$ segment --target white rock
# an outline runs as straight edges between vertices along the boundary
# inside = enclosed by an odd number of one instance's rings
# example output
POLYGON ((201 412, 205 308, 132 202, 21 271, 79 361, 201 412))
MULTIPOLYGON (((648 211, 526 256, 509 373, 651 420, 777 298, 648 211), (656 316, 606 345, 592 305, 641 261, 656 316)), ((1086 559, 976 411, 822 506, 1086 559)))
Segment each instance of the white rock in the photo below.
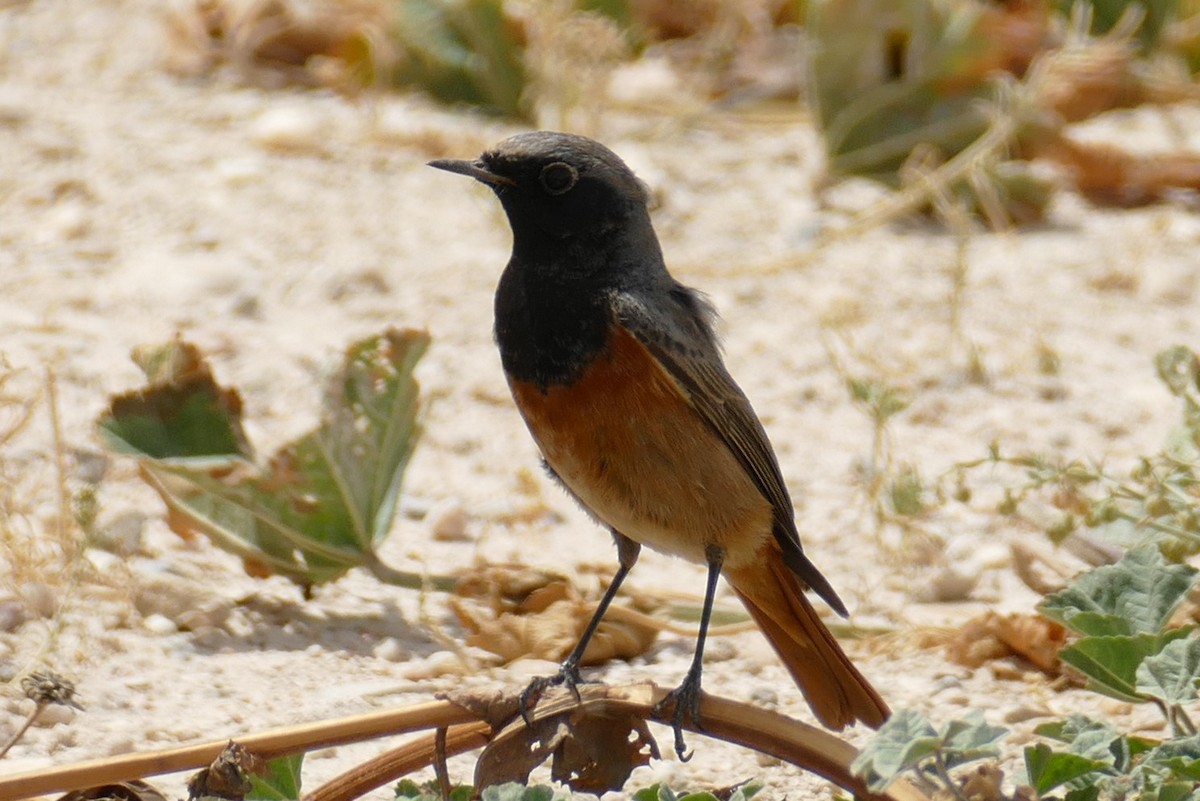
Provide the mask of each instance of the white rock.
POLYGON ((450 498, 437 501, 425 516, 425 523, 434 539, 440 541, 463 541, 468 539, 467 528, 469 517, 458 500, 450 498))
POLYGON ((174 621, 164 615, 155 613, 148 616, 143 620, 143 627, 148 631, 154 634, 163 635, 173 634, 177 632, 178 628, 174 621))
POLYGON ((28 609, 43 618, 52 618, 57 611, 58 607, 58 600, 57 593, 46 583, 33 581, 22 584, 19 593, 24 600, 28 609))
POLYGON ((410 654, 401 645, 397 639, 389 637, 379 642, 374 648, 372 653, 376 658, 391 662, 401 662, 408 658, 410 654))
POLYGON ((60 704, 49 704, 43 708, 35 720, 34 725, 40 727, 51 727, 60 724, 68 724, 72 722, 77 714, 75 708, 60 704))
POLYGON ((277 106, 264 111, 253 124, 250 130, 250 137, 257 144, 269 150, 297 152, 315 152, 320 150, 324 137, 323 125, 310 109, 297 106, 277 106))

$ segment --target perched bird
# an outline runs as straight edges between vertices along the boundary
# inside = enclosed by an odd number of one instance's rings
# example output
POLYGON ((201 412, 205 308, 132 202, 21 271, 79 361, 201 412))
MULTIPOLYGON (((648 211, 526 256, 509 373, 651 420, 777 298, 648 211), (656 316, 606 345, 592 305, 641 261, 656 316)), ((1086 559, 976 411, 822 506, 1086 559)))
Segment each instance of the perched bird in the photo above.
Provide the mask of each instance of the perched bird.
POLYGON ((809 587, 843 617, 848 613, 835 591, 803 552, 793 517, 793 507, 768 437, 749 402, 724 365, 712 324, 716 315, 703 296, 669 275, 648 211, 646 188, 614 152, 587 137, 553 132, 532 132, 508 138, 473 161, 440 159, 429 166, 469 176, 489 186, 499 198, 513 231, 512 253, 495 295, 495 337, 513 398, 553 477, 599 522, 612 530, 620 565, 580 641, 555 676, 535 680, 522 695, 522 713, 547 686, 580 682, 578 666, 588 641, 644 545, 708 566, 708 580, 694 659, 681 685, 665 698, 657 713, 671 712, 677 753, 685 756, 681 728, 687 714, 698 726, 702 656, 718 575, 724 575, 795 680, 820 722, 837 731, 857 720, 877 729, 891 713, 884 701, 849 660, 804 594, 809 587))

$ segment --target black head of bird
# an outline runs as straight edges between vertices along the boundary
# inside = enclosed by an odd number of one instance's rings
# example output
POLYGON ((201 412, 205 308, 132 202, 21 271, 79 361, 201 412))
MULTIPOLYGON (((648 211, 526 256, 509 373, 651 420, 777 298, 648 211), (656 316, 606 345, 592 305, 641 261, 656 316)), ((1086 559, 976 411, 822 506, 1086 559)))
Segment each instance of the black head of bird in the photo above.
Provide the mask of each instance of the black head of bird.
POLYGON ((430 162, 430 166, 472 177, 494 189, 507 214, 519 250, 530 240, 542 238, 562 240, 580 239, 595 240, 622 229, 649 227, 646 187, 616 154, 596 141, 578 135, 540 131, 516 135, 503 141, 474 160, 439 160, 430 162))

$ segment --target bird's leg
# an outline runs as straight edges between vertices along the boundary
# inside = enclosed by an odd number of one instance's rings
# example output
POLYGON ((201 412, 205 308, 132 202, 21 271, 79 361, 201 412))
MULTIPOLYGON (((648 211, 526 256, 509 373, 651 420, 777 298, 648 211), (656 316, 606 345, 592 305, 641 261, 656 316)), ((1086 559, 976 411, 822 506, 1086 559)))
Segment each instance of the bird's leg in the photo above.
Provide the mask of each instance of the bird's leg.
POLYGON ((548 687, 563 685, 579 700, 577 685, 582 682, 579 671, 579 666, 589 642, 627 575, 637 561, 641 545, 613 529, 612 533, 618 549, 619 567, 576 646, 563 662, 555 675, 535 678, 522 693, 519 700, 519 711, 526 724, 532 726, 531 707, 535 705, 540 694, 548 687))
POLYGON ((715 593, 725 554, 719 546, 709 545, 705 551, 708 569, 706 590, 693 661, 682 683, 663 698, 654 708, 654 715, 661 715, 673 704, 671 719, 675 738, 674 749, 681 762, 690 760, 691 754, 687 752, 682 731, 682 725, 686 715, 698 729, 703 729, 699 715, 703 652, 715 597, 715 593))

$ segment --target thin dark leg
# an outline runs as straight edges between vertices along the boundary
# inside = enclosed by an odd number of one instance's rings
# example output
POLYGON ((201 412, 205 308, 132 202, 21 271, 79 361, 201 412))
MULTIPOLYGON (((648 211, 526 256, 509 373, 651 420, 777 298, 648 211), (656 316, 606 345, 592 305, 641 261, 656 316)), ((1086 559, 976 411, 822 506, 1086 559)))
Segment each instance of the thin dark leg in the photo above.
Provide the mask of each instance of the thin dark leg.
POLYGON ((549 687, 563 685, 579 700, 577 684, 581 683, 579 664, 593 635, 624 580, 636 562, 640 551, 641 545, 614 530, 612 533, 618 547, 619 568, 605 592, 575 648, 561 664, 557 675, 535 678, 521 694, 519 701, 519 711, 527 725, 532 725, 531 707, 543 691, 549 687))
POLYGON ((661 715, 673 704, 671 719, 675 738, 674 747, 677 755, 681 761, 689 761, 692 755, 687 752, 682 731, 682 725, 686 714, 698 729, 703 729, 699 715, 703 653, 718 581, 724 558, 724 552, 717 546, 708 546, 706 553, 708 572, 706 590, 695 651, 692 663, 681 685, 669 693, 654 709, 655 715, 661 715))

